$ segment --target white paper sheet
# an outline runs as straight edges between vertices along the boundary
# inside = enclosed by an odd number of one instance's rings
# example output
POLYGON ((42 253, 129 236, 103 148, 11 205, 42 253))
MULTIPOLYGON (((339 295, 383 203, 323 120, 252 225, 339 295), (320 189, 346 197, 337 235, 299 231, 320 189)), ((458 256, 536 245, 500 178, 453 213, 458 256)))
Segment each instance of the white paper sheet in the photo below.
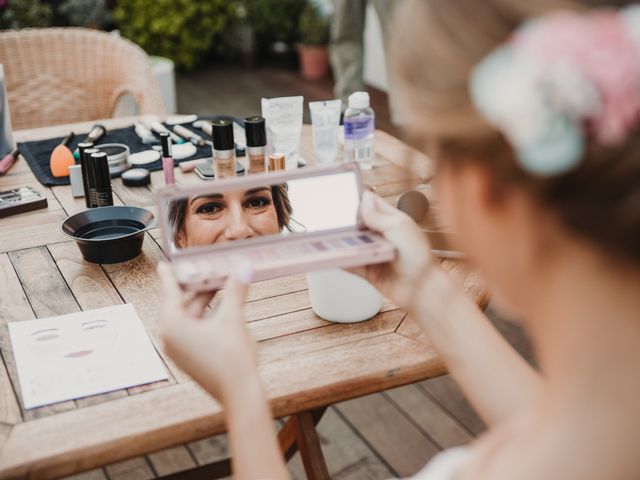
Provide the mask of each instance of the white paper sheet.
POLYGON ((24 406, 28 409, 66 400, 74 399, 167 379, 167 373, 138 316, 132 305, 128 304, 48 318, 8 323, 24 406))

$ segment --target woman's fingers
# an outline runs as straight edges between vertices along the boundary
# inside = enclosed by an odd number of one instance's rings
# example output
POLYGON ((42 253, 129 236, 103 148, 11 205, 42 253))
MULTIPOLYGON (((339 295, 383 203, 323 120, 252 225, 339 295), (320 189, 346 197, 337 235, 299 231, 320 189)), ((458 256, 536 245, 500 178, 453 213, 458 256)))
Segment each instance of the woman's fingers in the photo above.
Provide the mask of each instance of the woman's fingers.
POLYGON ((362 217, 366 225, 370 228, 381 233, 386 233, 393 225, 395 212, 383 211, 376 196, 369 192, 365 191, 363 195, 361 210, 362 217))
POLYGON ((219 308, 224 311, 230 310, 241 310, 245 302, 248 291, 248 287, 253 279, 254 275, 253 267, 250 263, 246 263, 233 275, 228 278, 224 288, 224 295, 219 308))
POLYGON ((183 306, 188 313, 192 316, 198 318, 202 318, 209 304, 215 295, 217 291, 210 291, 196 294, 191 297, 184 300, 183 302, 183 306))

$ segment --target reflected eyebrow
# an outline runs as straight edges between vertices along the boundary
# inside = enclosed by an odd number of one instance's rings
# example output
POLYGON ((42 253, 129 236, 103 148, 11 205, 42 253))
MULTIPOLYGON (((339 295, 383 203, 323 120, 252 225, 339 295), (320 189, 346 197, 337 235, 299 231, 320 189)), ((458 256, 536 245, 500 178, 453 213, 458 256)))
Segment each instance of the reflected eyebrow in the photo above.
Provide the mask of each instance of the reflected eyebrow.
POLYGON ((223 199, 223 195, 221 194, 206 194, 204 195, 199 195, 191 199, 189 203, 192 204, 197 200, 202 198, 209 199, 223 199))
POLYGON ((263 187, 259 187, 251 189, 250 189, 244 192, 244 197, 247 197, 259 192, 266 191, 264 190, 269 190, 270 192, 270 187, 266 186, 261 186, 263 187))

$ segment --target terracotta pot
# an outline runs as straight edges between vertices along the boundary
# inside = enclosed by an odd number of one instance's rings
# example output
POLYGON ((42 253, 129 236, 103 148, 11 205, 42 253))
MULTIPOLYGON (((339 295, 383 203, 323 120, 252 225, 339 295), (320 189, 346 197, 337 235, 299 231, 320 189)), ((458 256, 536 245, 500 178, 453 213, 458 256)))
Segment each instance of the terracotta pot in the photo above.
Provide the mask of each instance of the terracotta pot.
POLYGON ((298 51, 300 63, 300 68, 301 76, 307 80, 319 80, 325 78, 329 72, 329 56, 328 47, 324 46, 316 46, 298 45, 298 51))

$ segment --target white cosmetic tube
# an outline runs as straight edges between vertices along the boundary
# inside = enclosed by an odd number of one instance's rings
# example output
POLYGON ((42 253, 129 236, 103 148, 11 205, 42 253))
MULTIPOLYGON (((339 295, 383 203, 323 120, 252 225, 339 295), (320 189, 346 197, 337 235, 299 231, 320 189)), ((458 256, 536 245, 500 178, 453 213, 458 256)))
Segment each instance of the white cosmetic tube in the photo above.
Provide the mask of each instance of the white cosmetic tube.
POLYGON ((342 101, 338 99, 325 101, 313 102, 309 103, 312 125, 314 150, 317 164, 332 164, 337 162, 339 147, 339 143, 338 136, 342 101))

